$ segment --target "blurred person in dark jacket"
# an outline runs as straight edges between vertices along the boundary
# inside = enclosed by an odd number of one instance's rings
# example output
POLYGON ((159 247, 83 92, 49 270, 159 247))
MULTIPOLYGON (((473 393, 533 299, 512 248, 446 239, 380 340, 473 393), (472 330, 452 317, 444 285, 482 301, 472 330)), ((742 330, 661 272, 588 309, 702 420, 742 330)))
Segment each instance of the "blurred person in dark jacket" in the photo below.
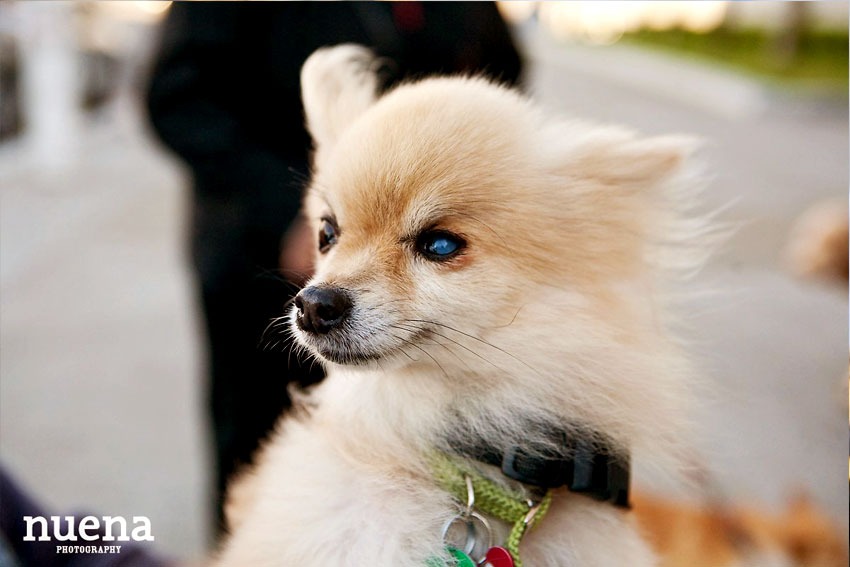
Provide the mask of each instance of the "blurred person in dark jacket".
POLYGON ((308 278, 315 239, 298 220, 302 187, 308 175, 310 146, 300 99, 299 74, 302 63, 318 47, 349 42, 366 45, 385 58, 386 87, 406 78, 438 73, 481 73, 513 85, 518 81, 521 61, 493 2, 347 2, 217 3, 173 3, 163 28, 161 48, 149 88, 148 103, 151 120, 162 141, 188 163, 193 179, 192 257, 200 289, 209 347, 210 393, 216 451, 219 520, 226 481, 238 465, 249 461, 259 442, 290 403, 286 388, 290 382, 309 384, 321 379, 321 369, 293 352, 281 329, 263 333, 298 288, 283 282, 279 274, 298 285, 308 278))

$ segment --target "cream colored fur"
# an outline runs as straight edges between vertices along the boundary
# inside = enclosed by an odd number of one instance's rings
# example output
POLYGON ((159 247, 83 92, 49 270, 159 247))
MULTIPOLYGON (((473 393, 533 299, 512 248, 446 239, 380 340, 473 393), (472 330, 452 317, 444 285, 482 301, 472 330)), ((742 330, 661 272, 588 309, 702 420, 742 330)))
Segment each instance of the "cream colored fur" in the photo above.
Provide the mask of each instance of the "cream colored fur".
MULTIPOLYGON (((353 293, 355 308, 343 334, 313 338, 292 326, 298 341, 324 363, 329 377, 308 396, 303 414, 282 420, 275 435, 233 490, 228 512, 232 532, 216 560, 221 567, 295 566, 304 567, 422 567, 427 557, 441 554, 440 528, 459 508, 431 479, 423 454, 441 443, 448 429, 506 443, 529 442, 528 419, 587 426, 613 439, 634 460, 675 469, 688 410, 688 363, 670 336, 664 300, 675 272, 690 269, 700 260, 679 238, 701 228, 679 218, 675 196, 693 185, 685 160, 692 144, 677 138, 642 139, 624 130, 553 118, 518 93, 477 78, 436 78, 403 85, 378 98, 370 61, 362 47, 344 46, 317 51, 304 65, 302 87, 308 123, 316 143, 315 171, 305 210, 318 231, 320 216, 334 214, 340 229, 339 242, 317 260, 317 271, 309 283, 341 286, 353 293), (433 226, 462 235, 468 246, 460 256, 442 264, 418 256, 410 238, 433 226), (357 365, 332 363, 319 353, 330 347, 373 356, 375 360, 357 365)), ((626 511, 563 490, 556 493, 548 517, 521 544, 526 567, 648 566, 656 563, 626 511)), ((500 472, 481 466, 482 472, 501 482, 500 472)))

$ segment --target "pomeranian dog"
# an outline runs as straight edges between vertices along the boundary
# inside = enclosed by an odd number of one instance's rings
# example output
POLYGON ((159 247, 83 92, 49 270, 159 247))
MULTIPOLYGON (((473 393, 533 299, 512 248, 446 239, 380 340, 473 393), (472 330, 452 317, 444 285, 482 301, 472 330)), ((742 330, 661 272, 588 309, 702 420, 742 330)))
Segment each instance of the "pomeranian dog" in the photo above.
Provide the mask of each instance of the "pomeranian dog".
POLYGON ((533 567, 655 565, 655 557, 634 526, 627 504, 628 465, 635 460, 674 469, 686 436, 690 366, 671 334, 665 303, 678 272, 693 267, 698 255, 682 237, 695 229, 676 203, 695 183, 687 158, 694 144, 678 136, 642 139, 625 130, 553 118, 517 92, 475 77, 439 77, 408 83, 381 94, 374 57, 364 47, 345 45, 316 51, 303 66, 301 80, 306 120, 314 141, 314 172, 304 206, 317 235, 317 269, 285 317, 297 341, 325 366, 328 378, 302 400, 302 411, 283 420, 250 469, 231 488, 227 512, 230 533, 217 557, 217 565, 230 567, 321 566, 529 565, 533 567))

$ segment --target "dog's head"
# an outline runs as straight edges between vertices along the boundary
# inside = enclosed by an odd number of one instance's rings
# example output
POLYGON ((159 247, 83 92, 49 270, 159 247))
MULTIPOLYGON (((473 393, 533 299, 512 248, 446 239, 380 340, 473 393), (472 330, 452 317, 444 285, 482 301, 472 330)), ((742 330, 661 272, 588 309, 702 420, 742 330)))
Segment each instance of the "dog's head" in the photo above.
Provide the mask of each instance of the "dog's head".
MULTIPOLYGON (((678 171, 688 147, 675 138, 640 139, 621 129, 592 127, 579 122, 553 121, 518 93, 477 78, 436 78, 403 85, 380 97, 372 55, 356 45, 319 50, 308 59, 302 71, 302 90, 308 125, 315 141, 314 174, 306 199, 306 212, 315 228, 317 256, 316 272, 297 298, 290 314, 296 338, 327 364, 432 369, 435 375, 479 375, 472 383, 534 379, 537 393, 564 392, 563 384, 550 375, 593 375, 600 356, 614 358, 618 348, 636 351, 649 341, 643 335, 653 323, 653 307, 647 302, 653 235, 666 218, 657 206, 656 194, 678 171)), ((610 376, 612 388, 624 379, 610 376)))

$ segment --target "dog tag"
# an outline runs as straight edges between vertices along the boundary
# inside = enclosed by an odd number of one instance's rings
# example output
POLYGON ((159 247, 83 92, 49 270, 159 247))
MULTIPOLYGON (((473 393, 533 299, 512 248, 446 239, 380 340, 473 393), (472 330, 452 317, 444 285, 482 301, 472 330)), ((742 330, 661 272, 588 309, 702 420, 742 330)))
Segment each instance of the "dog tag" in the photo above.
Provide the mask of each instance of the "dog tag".
POLYGON ((514 567, 514 561, 510 553, 505 548, 499 547, 492 547, 487 553, 482 563, 482 567, 514 567))
POLYGON ((426 567, 476 567, 474 561, 466 554, 461 551, 451 547, 446 547, 446 551, 451 557, 449 564, 441 558, 434 556, 429 557, 425 562, 426 567))
POLYGON ((447 550, 451 556, 456 560, 455 567, 476 567, 474 561, 465 553, 452 547, 448 547, 447 550))

